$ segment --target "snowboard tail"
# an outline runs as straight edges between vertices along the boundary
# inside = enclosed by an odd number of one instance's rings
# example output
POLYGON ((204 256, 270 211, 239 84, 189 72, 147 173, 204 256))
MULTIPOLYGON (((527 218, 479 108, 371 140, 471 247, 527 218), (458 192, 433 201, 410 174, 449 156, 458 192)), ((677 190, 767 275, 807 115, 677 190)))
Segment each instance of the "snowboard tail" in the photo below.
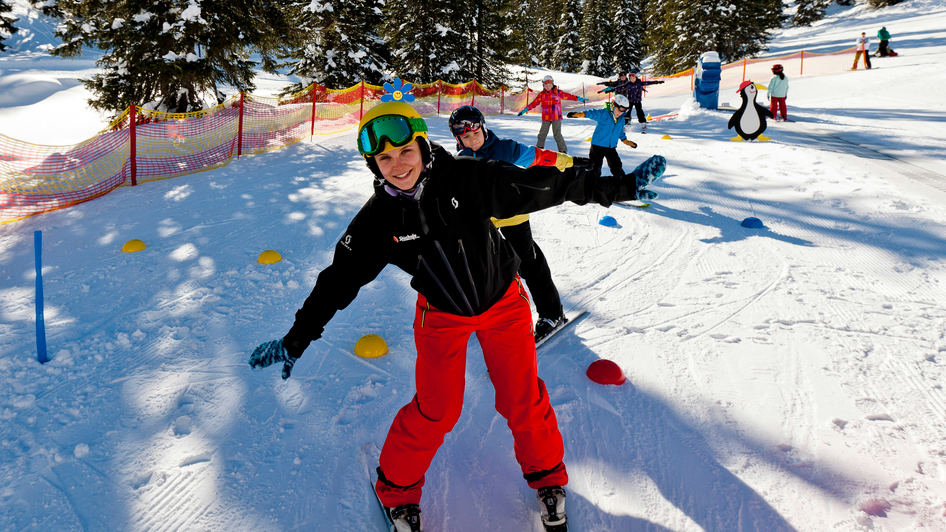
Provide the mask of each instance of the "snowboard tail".
POLYGON ((379 497, 375 488, 378 478, 377 468, 379 465, 380 453, 380 449, 377 444, 370 442, 363 445, 361 448, 359 457, 363 467, 369 484, 369 488, 378 504, 379 509, 384 518, 387 532, 395 532, 395 526, 392 522, 379 497))

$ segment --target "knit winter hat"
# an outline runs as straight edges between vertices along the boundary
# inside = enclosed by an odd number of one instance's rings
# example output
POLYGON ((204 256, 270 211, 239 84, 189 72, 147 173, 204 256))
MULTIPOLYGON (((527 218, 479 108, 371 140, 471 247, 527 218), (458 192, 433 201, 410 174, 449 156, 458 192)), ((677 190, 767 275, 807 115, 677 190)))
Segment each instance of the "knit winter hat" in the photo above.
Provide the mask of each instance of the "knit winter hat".
POLYGON ((753 84, 753 82, 751 81, 744 81, 739 87, 737 91, 737 93, 742 91, 747 87, 753 84))

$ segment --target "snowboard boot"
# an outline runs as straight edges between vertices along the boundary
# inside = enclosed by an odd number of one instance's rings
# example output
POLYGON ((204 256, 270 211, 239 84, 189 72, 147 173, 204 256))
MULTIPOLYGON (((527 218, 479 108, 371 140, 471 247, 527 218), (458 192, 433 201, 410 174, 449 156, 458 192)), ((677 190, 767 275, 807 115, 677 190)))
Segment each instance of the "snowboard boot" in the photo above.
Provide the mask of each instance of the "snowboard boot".
POLYGON ((567 532, 566 516, 565 511, 565 500, 566 494, 564 488, 557 486, 549 486, 537 490, 537 495, 540 507, 541 519, 546 532, 567 532))
POLYGON ((393 532, 423 532, 423 527, 421 517, 421 510, 418 504, 407 504, 392 508, 384 508, 390 520, 394 525, 393 532))
POLYGON ((564 325, 569 320, 563 315, 562 315, 555 319, 543 318, 539 318, 535 326, 535 341, 538 342, 550 334, 556 329, 564 325))

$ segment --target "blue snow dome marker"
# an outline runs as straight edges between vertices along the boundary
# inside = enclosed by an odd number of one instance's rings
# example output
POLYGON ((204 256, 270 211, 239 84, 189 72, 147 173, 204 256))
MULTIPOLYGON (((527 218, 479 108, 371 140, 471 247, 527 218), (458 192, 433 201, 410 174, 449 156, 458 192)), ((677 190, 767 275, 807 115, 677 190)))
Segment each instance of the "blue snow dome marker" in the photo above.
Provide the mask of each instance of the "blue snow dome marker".
POLYGON ((599 224, 608 227, 612 227, 617 226, 617 222, 616 219, 610 216, 604 216, 599 222, 599 224))
POLYGON ((765 226, 760 219, 753 217, 747 217, 742 221, 741 226, 749 228, 762 228, 765 226))

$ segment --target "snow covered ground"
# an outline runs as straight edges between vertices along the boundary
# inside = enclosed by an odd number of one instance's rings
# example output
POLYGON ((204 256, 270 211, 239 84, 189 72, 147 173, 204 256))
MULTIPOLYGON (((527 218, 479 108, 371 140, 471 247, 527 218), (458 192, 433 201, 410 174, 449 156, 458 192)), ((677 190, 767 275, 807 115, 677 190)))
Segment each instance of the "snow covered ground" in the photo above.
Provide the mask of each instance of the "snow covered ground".
MULTIPOLYGON (((567 205, 534 215, 533 226, 566 304, 590 313, 542 348, 538 359, 565 437, 570 521, 576 531, 946 530, 946 191, 946 107, 942 100, 946 59, 946 0, 915 0, 884 10, 846 9, 811 29, 787 29, 773 42, 773 57, 796 48, 847 48, 859 32, 888 27, 900 58, 873 59, 878 69, 790 80, 789 112, 795 123, 770 123, 766 143, 729 142, 728 113, 694 109, 685 95, 644 100, 650 114, 681 112, 675 120, 652 122, 645 136, 628 128, 639 149, 620 148, 626 166, 659 152, 671 163, 648 210, 567 205), (629 376, 622 387, 601 387, 586 379, 584 369, 595 359, 613 359, 629 376), (764 230, 740 227, 746 216, 761 218, 764 230), (618 219, 617 228, 597 224, 604 214, 618 219)), ((362 443, 382 440, 397 409, 409 400, 413 390, 412 291, 404 274, 390 267, 335 318, 283 383, 276 368, 254 372, 245 363, 255 345, 284 334, 347 223, 372 191, 350 132, 235 161, 223 169, 116 191, 92 202, 0 226, 0 531, 381 530, 381 521, 357 458, 362 443), (33 233, 43 230, 47 336, 53 361, 35 362, 33 233), (368 332, 384 336, 392 351, 381 359, 359 360, 350 350, 368 332), (254 261, 265 248, 279 250, 285 260, 266 267, 254 261), (147 242, 144 252, 123 254, 120 245, 134 237, 147 242)), ((428 531, 540 530, 535 494, 522 482, 505 422, 493 411, 493 392, 475 340, 469 355, 465 412, 429 470, 423 505, 428 531)), ((43 143, 74 142, 94 133, 77 78, 94 64, 43 58, 30 49, 0 57, 0 133, 43 143)), ((496 117, 488 124, 501 135, 531 143, 539 124, 537 117, 496 117)), ((563 130, 572 153, 584 154, 593 127, 588 120, 566 120, 563 130)), ((434 140, 450 145, 445 117, 428 119, 434 140)))

